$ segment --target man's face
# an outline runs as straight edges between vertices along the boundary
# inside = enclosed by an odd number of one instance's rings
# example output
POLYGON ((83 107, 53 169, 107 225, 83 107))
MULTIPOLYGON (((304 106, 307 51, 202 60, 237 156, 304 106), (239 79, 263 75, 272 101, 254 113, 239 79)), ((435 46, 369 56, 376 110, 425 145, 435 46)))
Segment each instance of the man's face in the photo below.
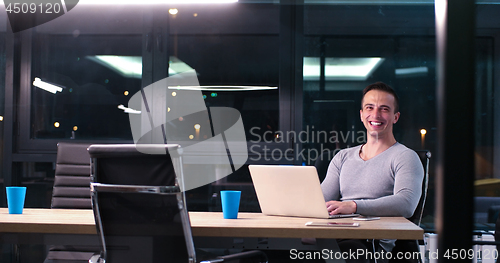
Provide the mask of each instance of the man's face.
POLYGON ((360 112, 361 119, 367 131, 369 136, 376 136, 380 138, 387 135, 392 135, 392 131, 393 125, 398 121, 400 114, 399 112, 395 113, 395 99, 393 95, 384 91, 372 90, 365 94, 362 103, 362 108, 360 112))

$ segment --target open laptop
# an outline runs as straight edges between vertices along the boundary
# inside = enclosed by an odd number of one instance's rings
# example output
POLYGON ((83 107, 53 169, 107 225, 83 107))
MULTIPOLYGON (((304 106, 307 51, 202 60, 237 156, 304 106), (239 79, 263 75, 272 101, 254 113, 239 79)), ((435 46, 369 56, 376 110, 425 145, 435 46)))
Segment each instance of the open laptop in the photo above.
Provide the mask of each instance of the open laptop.
POLYGON ((359 214, 329 215, 326 207, 317 172, 315 166, 291 166, 269 165, 249 165, 250 172, 262 213, 266 215, 271 215, 290 216, 320 218, 328 219, 329 218, 352 217, 359 216, 359 214))

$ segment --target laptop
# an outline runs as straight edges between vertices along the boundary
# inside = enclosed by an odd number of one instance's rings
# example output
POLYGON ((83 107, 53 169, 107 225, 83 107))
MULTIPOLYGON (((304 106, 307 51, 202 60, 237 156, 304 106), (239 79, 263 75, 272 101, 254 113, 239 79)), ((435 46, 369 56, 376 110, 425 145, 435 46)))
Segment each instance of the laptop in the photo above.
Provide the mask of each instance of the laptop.
POLYGON ((249 169, 262 213, 266 215, 273 215, 302 217, 321 218, 326 219, 330 218, 353 217, 360 216, 356 214, 329 215, 326 207, 317 172, 315 166, 291 166, 269 165, 249 165, 249 169))

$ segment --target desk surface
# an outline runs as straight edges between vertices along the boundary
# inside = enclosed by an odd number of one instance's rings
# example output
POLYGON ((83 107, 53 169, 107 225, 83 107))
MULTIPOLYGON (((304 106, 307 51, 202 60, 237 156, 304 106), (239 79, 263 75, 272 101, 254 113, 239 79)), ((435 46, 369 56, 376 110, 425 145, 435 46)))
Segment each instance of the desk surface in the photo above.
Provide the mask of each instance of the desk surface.
MULTIPOLYGON (((222 213, 212 212, 189 212, 192 228, 193 236, 208 237, 257 237, 280 238, 303 238, 312 237, 316 238, 375 239, 422 239, 424 230, 402 217, 384 217, 379 220, 371 221, 359 221, 360 227, 317 227, 305 226, 306 222, 313 221, 317 222, 333 220, 291 217, 267 216, 257 213, 239 213, 238 219, 223 219, 222 213)), ((92 210, 58 209, 24 209, 23 215, 12 215, 8 214, 7 208, 0 208, 0 233, 35 233, 58 234, 81 234, 96 235, 96 230, 92 210)), ((342 219, 333 219, 337 222, 354 222, 350 217, 342 219)))

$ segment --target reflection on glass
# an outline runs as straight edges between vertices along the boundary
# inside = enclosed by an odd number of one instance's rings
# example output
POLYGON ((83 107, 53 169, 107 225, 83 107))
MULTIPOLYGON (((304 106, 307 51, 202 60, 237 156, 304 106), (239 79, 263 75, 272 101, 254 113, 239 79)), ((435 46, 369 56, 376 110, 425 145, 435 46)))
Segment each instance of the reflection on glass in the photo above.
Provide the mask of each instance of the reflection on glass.
POLYGON ((141 55, 141 35, 120 36, 114 35, 87 35, 81 34, 76 37, 72 35, 44 33, 34 34, 34 43, 41 43, 33 46, 32 73, 33 84, 32 95, 33 103, 32 114, 31 136, 36 139, 68 139, 73 138, 84 139, 132 139, 128 119, 128 114, 131 110, 122 109, 119 105, 127 105, 127 100, 126 92, 137 92, 141 86, 141 76, 137 74, 137 70, 129 70, 135 66, 142 70, 141 55), (56 94, 47 92, 50 83, 59 87, 56 94), (117 62, 125 67, 119 68, 109 66, 117 62), (76 131, 72 127, 79 127, 76 131), (58 123, 57 127, 52 124, 58 123))
MULTIPOLYGON (((141 56, 126 56, 104 55, 96 55, 94 56, 87 56, 86 58, 103 66, 117 72, 124 77, 132 78, 136 78, 140 79, 142 76, 142 65, 143 65, 141 56)), ((177 58, 171 56, 169 60, 169 76, 193 70, 190 66, 185 63, 177 58)))
POLYGON ((414 67, 410 68, 399 68, 395 69, 395 73, 396 77, 405 77, 421 75, 426 75, 429 71, 428 67, 414 67))
POLYGON ((239 0, 144 0, 139 2, 132 0, 123 0, 118 2, 113 0, 84 0, 78 4, 85 5, 147 5, 170 4, 208 4, 231 3, 235 3, 239 0))
POLYGON ((138 56, 123 56, 101 55, 97 55, 95 56, 86 56, 86 59, 88 59, 102 65, 115 71, 120 74, 124 77, 133 78, 141 78, 142 74, 142 57, 138 56))
POLYGON ((62 87, 49 83, 43 81, 39 78, 34 78, 36 79, 32 82, 34 86, 55 94, 58 92, 60 92, 64 89, 62 87))
MULTIPOLYGON (((267 90, 273 90, 278 89, 278 87, 258 86, 230 86, 218 85, 216 86, 169 86, 168 89, 187 90, 192 90, 213 91, 248 91, 267 90)), ((212 93, 215 94, 217 93, 212 93)))
MULTIPOLYGON (((325 60, 324 70, 325 80, 351 80, 366 81, 384 60, 384 58, 377 57, 367 58, 338 58, 326 57, 325 60)), ((312 80, 319 80, 321 66, 319 57, 304 57, 303 75, 305 81, 312 80)))
MULTIPOLYGON (((176 47, 173 56, 196 70, 200 86, 190 87, 169 87, 169 89, 183 89, 202 90, 203 97, 207 107, 228 107, 237 109, 241 113, 247 140, 255 141, 264 136, 271 136, 266 139, 273 139, 272 134, 280 129, 279 124, 280 109, 279 96, 279 35, 266 35, 262 34, 252 35, 241 34, 237 35, 190 35, 179 32, 171 38, 171 46, 176 47)), ((262 25, 258 30, 264 30, 266 25, 262 25)), ((199 138, 204 138, 202 132, 199 138)))

